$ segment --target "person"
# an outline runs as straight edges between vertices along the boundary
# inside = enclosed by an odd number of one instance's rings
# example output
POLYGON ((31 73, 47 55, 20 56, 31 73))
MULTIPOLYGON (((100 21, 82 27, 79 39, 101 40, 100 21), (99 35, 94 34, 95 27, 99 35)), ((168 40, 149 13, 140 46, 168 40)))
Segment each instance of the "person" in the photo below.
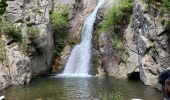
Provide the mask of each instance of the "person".
POLYGON ((170 70, 167 70, 163 71, 161 74, 160 72, 159 78, 159 82, 162 86, 162 90, 164 98, 164 100, 169 100, 170 96, 170 70))

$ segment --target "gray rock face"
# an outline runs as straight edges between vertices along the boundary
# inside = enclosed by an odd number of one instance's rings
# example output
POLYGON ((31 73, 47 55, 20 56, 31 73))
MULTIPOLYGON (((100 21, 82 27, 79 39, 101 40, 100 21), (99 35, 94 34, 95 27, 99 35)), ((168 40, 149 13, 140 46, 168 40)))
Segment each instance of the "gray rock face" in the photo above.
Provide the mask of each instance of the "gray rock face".
POLYGON ((3 66, 2 62, 0 62, 0 90, 1 90, 5 88, 10 85, 9 75, 8 68, 3 66))
MULTIPOLYGON (((49 18, 49 12, 51 11, 52 7, 52 1, 50 0, 11 0, 13 1, 8 1, 7 14, 8 14, 12 21, 16 22, 16 25, 19 26, 22 32, 23 40, 27 37, 26 31, 28 26, 37 26, 40 32, 39 36, 36 40, 36 42, 41 49, 42 50, 41 54, 34 54, 30 56, 25 55, 17 43, 14 43, 10 45, 5 45, 7 60, 8 60, 7 64, 4 64, 1 60, 0 65, 0 90, 5 88, 13 84, 25 84, 29 83, 32 78, 40 74, 44 73, 50 68, 52 60, 53 54, 53 42, 52 33, 50 29, 49 18)), ((8 40, 4 35, 0 38, 7 44, 8 40)))
POLYGON ((126 43, 125 46, 127 50, 129 55, 128 60, 127 66, 129 66, 128 69, 128 73, 137 72, 139 72, 139 68, 138 55, 137 48, 136 44, 134 40, 134 36, 135 34, 133 30, 130 26, 131 25, 129 25, 125 32, 126 33, 125 36, 126 43))
POLYGON ((8 60, 7 70, 9 73, 7 74, 12 85, 13 84, 21 84, 28 83, 30 81, 32 72, 31 69, 31 65, 30 60, 27 56, 23 55, 21 51, 19 49, 17 45, 16 45, 13 47, 9 46, 5 46, 6 51, 7 49, 6 53, 8 60))
MULTIPOLYGON (((103 76, 107 75, 121 78, 123 77, 127 77, 127 67, 122 58, 124 58, 125 55, 123 54, 125 53, 124 50, 118 50, 114 47, 113 46, 111 42, 113 37, 117 34, 115 33, 111 31, 107 31, 102 33, 101 33, 97 35, 94 32, 93 41, 93 47, 99 52, 98 54, 98 58, 94 57, 92 58, 97 60, 99 60, 98 61, 95 67, 97 67, 97 75, 99 76, 103 76)), ((98 12, 97 17, 95 24, 95 28, 93 29, 98 29, 98 26, 103 19, 105 14, 114 6, 116 6, 117 0, 108 0, 98 12)), ((118 34, 120 33, 116 33, 118 34)))
POLYGON ((121 52, 117 52, 113 47, 110 42, 112 37, 112 34, 109 32, 105 32, 103 33, 99 36, 99 49, 100 57, 98 69, 99 69, 98 72, 99 72, 99 76, 104 75, 103 72, 108 75, 111 76, 120 77, 118 78, 123 77, 127 77, 127 68, 125 64, 125 63, 122 62, 122 58, 120 57, 116 57, 119 55, 123 55, 119 53, 123 53, 121 52), (100 70, 103 69, 103 71, 100 70), (100 73, 101 72, 103 73, 100 73))
MULTIPOLYGON (((140 79, 147 85, 149 85, 156 86, 158 78, 157 80, 157 78, 159 74, 159 71, 166 68, 170 65, 168 59, 169 61, 168 45, 167 36, 166 34, 162 34, 165 29, 161 23, 161 17, 157 13, 149 15, 148 13, 145 13, 142 11, 146 9, 144 4, 138 0, 136 0, 135 3, 135 7, 133 12, 132 21, 128 28, 127 27, 125 38, 126 36, 126 44, 127 44, 126 48, 128 49, 129 57, 127 65, 129 70, 128 69, 128 73, 132 73, 134 71, 139 71, 140 75, 140 79)), ((152 7, 149 9, 153 9, 152 7)))
MULTIPOLYGON (((159 11, 149 2, 146 4, 140 0, 135 0, 134 4, 135 4, 133 11, 131 20, 127 28, 124 33, 125 43, 125 55, 124 53, 122 59, 128 58, 126 62, 122 62, 118 63, 119 57, 117 56, 119 52, 114 49, 110 43, 111 38, 114 33, 109 32, 105 32, 99 35, 99 37, 97 41, 96 39, 94 45, 99 44, 95 47, 100 50, 98 50, 100 55, 98 61, 98 68, 99 76, 104 75, 103 73, 107 72, 108 75, 120 77, 126 77, 127 75, 131 75, 136 72, 139 73, 139 78, 147 85, 155 86, 157 85, 158 77, 159 73, 163 70, 167 69, 170 65, 169 60, 169 44, 168 42, 169 38, 165 32, 164 34, 165 28, 162 23, 162 18, 164 18, 159 15, 159 11), (149 8, 146 8, 148 4, 149 8), (147 12, 145 11, 148 10, 147 12)), ((98 19, 99 22, 101 17, 101 20, 103 16, 100 12, 98 15, 99 21, 98 19)), ((108 4, 105 8, 106 9, 110 7, 108 4)), ((110 0, 111 3, 112 0, 110 0)))

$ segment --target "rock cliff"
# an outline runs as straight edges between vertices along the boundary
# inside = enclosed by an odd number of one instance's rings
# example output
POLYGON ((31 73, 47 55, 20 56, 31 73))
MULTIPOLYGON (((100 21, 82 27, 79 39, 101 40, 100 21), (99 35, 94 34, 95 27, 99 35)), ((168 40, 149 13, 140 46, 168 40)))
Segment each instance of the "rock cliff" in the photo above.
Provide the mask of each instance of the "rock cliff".
MULTIPOLYGON (((140 74, 140 78, 146 85, 150 85, 155 86, 157 83, 159 73, 164 70, 168 68, 170 63, 169 62, 169 35, 168 37, 169 32, 167 31, 167 27, 163 21, 169 21, 168 16, 166 16, 166 13, 163 15, 160 14, 160 8, 156 6, 151 2, 147 1, 143 2, 139 0, 135 0, 135 6, 133 12, 132 19, 130 24, 125 32, 126 43, 126 47, 128 51, 129 55, 128 61, 127 65, 129 70, 128 72, 130 73, 138 70, 140 74)), ((158 6, 161 2, 157 2, 158 6)), ((164 7, 164 11, 166 11, 165 9, 164 7)))
MULTIPOLYGON (((98 12, 95 24, 93 36, 93 45, 92 49, 93 53, 93 57, 91 60, 93 68, 92 68, 91 73, 101 76, 109 75, 110 76, 131 78, 135 77, 143 81, 146 85, 150 85, 155 86, 157 83, 157 79, 160 72, 168 68, 170 64, 169 61, 169 41, 170 25, 169 23, 170 19, 168 10, 163 6, 163 2, 156 1, 156 3, 149 0, 128 0, 133 2, 133 6, 127 9, 121 8, 122 12, 120 17, 115 20, 110 28, 104 31, 99 31, 101 24, 111 9, 117 5, 119 0, 107 0, 103 6, 98 12)), ((58 11, 64 8, 68 8, 69 26, 68 32, 67 36, 64 41, 64 47, 59 57, 54 61, 53 70, 59 70, 63 69, 73 46, 80 42, 80 35, 83 24, 86 18, 92 11, 95 7, 97 3, 97 0, 10 0, 7 2, 8 6, 6 12, 11 21, 15 23, 20 29, 22 34, 22 42, 16 41, 5 35, 1 35, 0 42, 0 90, 14 84, 26 84, 30 82, 32 78, 40 74, 44 74, 47 70, 52 68, 53 57, 54 55, 53 31, 51 26, 50 15, 53 11, 58 11), (37 27, 39 33, 36 39, 29 39, 28 31, 31 27, 37 27)))
MULTIPOLYGON (((93 68, 91 68, 91 74, 95 74, 101 76, 109 75, 110 76, 129 78, 139 79, 143 81, 147 85, 155 86, 157 83, 159 73, 169 67, 169 50, 168 52, 169 45, 168 26, 165 25, 169 19, 168 14, 165 7, 163 7, 163 2, 157 1, 156 3, 152 1, 144 0, 133 0, 133 7, 128 9, 124 10, 125 15, 122 16, 116 20, 116 25, 112 27, 104 32, 97 33, 101 23, 107 15, 107 13, 115 6, 119 3, 115 0, 108 0, 104 5, 99 11, 96 20, 93 37, 93 56, 91 61, 93 68)), ((62 70, 65 65, 68 57, 70 55, 71 49, 75 44, 79 43, 80 39, 80 33, 85 19, 94 8, 96 4, 96 1, 82 1, 84 0, 76 1, 73 0, 65 2, 57 1, 55 9, 59 9, 61 5, 68 5, 69 7, 70 28, 68 37, 66 40, 66 45, 64 48, 58 61, 57 67, 62 70)))
POLYGON ((18 43, 20 42, 14 42, 6 36, 4 35, 1 36, 1 41, 2 41, 6 58, 4 61, 4 59, 0 61, 0 90, 5 88, 13 84, 25 84, 29 83, 31 79, 40 74, 46 73, 45 72, 49 69, 50 69, 51 64, 53 55, 53 42, 52 33, 50 29, 49 18, 49 14, 52 9, 52 1, 50 0, 13 0, 11 1, 7 1, 8 6, 6 10, 7 14, 8 17, 21 29, 22 37, 22 41, 28 41, 24 45, 24 42, 18 43), (28 35, 26 31, 30 26, 33 27, 37 27, 39 31, 39 35, 38 38, 33 41, 29 41, 28 39, 28 35), (23 48, 21 48, 21 44, 22 45, 26 46, 26 49, 28 49, 29 54, 25 54, 23 48), (37 48, 42 49, 40 53, 37 48), (32 45, 35 44, 37 45, 32 45))
MULTIPOLYGON (((135 0, 134 3, 134 7, 129 21, 126 21, 126 17, 124 20, 120 18, 120 23, 116 25, 121 31, 114 32, 110 29, 107 31, 103 32, 98 35, 94 35, 94 42, 95 40, 94 46, 99 53, 98 54, 98 65, 97 67, 99 76, 100 75, 107 75, 119 77, 125 77, 139 79, 143 81, 146 85, 156 86, 158 80, 158 76, 160 72, 168 68, 170 63, 169 62, 169 34, 168 36, 170 25, 165 23, 169 23, 169 15, 165 7, 162 7, 162 2, 157 1, 156 3, 146 0, 135 0), (119 48, 113 45, 112 44, 112 39, 118 36, 114 34, 122 34, 123 32, 123 42, 124 48, 118 49, 119 48), (121 27, 118 26, 120 25, 121 27)), ((103 18, 104 14, 99 13, 99 18, 103 18)), ((117 42, 118 45, 122 42, 117 42)), ((113 6, 115 5, 113 2, 113 6)))

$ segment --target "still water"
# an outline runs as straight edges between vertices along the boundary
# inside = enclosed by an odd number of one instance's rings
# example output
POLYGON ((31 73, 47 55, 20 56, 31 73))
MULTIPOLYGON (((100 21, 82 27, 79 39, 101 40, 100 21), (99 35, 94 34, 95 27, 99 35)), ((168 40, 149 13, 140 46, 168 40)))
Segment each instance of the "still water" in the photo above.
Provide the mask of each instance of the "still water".
MULTIPOLYGON (((124 79, 106 78, 91 77, 87 78, 59 78, 50 77, 46 78, 42 78, 32 82, 29 86, 14 86, 7 89, 1 92, 0 91, 0 95, 4 95, 6 96, 6 100, 96 100, 101 97, 106 97, 112 95, 116 92, 119 92, 125 99, 126 100, 130 100, 133 98, 139 98, 143 100, 162 100, 162 96, 160 92, 159 92, 153 88, 145 86, 144 84, 139 81, 129 80, 124 79)), ((106 100, 110 100, 112 99, 108 99, 106 100)))

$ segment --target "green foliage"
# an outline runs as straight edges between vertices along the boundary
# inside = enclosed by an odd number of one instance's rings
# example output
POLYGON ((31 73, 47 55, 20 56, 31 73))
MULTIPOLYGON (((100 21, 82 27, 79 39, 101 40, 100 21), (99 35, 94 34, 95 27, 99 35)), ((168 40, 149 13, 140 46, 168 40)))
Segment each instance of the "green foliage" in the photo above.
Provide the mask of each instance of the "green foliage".
POLYGON ((165 0, 165 3, 164 3, 168 10, 170 10, 170 0, 165 0))
POLYGON ((53 12, 50 17, 51 17, 52 26, 55 33, 57 33, 62 36, 62 34, 64 34, 66 32, 65 27, 68 27, 68 18, 67 14, 63 14, 60 12, 53 12))
POLYGON ((170 21, 169 20, 165 20, 164 25, 164 27, 167 31, 170 27, 170 21))
POLYGON ((113 47, 113 48, 120 49, 124 49, 124 45, 123 38, 121 37, 114 37, 111 39, 111 43, 113 47))
POLYGON ((7 36, 11 37, 17 41, 20 41, 22 39, 22 35, 20 29, 14 25, 14 23, 8 20, 6 20, 8 19, 4 17, 6 16, 1 16, 0 19, 0 33, 3 34, 7 35, 7 36))
POLYGON ((18 27, 13 26, 15 25, 9 24, 5 27, 4 28, 3 32, 7 35, 12 37, 16 40, 21 40, 22 36, 18 27))
POLYGON ((7 4, 7 2, 6 4, 7 0, 0 0, 0 15, 4 14, 6 10, 7 4))
POLYGON ((28 26, 27 32, 27 36, 29 40, 33 40, 37 38, 38 38, 40 32, 38 28, 39 27, 33 26, 29 27, 28 26))
POLYGON ((164 16, 164 9, 165 8, 161 7, 160 6, 159 11, 160 16, 164 16))
POLYGON ((69 15, 68 11, 69 13, 69 8, 66 6, 61 6, 60 11, 59 11, 61 15, 65 17, 67 20, 68 18, 68 13, 69 15))
POLYGON ((69 23, 68 18, 68 12, 65 8, 64 10, 60 11, 53 12, 50 16, 53 30, 54 32, 54 40, 55 50, 55 54, 57 57, 60 56, 61 52, 64 47, 64 43, 66 36, 68 32, 68 27, 69 23))
POLYGON ((166 18, 162 18, 162 22, 161 22, 165 29, 165 30, 169 30, 170 28, 170 20, 166 18))
POLYGON ((127 14, 124 12, 131 12, 133 7, 133 2, 130 0, 120 0, 116 6, 113 6, 111 10, 107 12, 106 16, 105 16, 103 21, 101 22, 99 27, 100 27, 99 31, 100 33, 104 31, 108 31, 107 30, 115 27, 120 19, 127 14))
POLYGON ((108 11, 105 16, 103 20, 100 24, 99 26, 98 33, 101 33, 105 31, 110 31, 110 33, 114 33, 112 35, 112 40, 111 38, 110 42, 113 48, 118 49, 116 50, 124 49, 124 45, 123 30, 128 23, 130 22, 130 19, 132 12, 133 7, 134 3, 133 5, 133 0, 118 0, 116 5, 111 8, 112 9, 108 11))

